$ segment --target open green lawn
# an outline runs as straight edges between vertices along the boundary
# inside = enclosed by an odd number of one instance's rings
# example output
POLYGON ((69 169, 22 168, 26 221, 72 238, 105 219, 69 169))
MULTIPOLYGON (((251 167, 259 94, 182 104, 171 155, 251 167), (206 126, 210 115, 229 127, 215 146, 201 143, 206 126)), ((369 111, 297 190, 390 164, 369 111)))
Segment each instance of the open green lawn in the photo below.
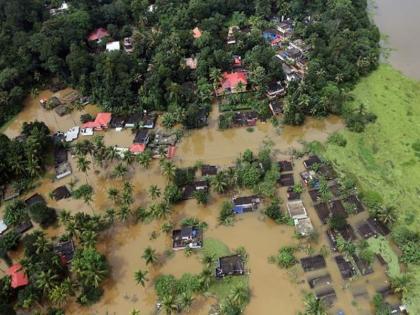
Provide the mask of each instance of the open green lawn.
MULTIPOLYGON (((229 296, 234 288, 239 286, 244 287, 248 286, 248 276, 233 276, 231 277, 225 277, 224 279, 218 280, 209 287, 209 292, 217 297, 221 301, 229 296)), ((204 245, 202 250, 202 254, 212 256, 216 258, 228 255, 232 253, 227 246, 223 243, 217 240, 213 239, 204 239, 204 245)))
MULTIPOLYGON (((363 103, 368 110, 376 114, 378 118, 376 123, 368 125, 365 132, 359 134, 350 132, 346 130, 342 132, 347 141, 347 145, 343 147, 331 144, 327 145, 323 155, 330 160, 340 169, 355 175, 358 179, 359 185, 363 191, 375 191, 381 195, 385 205, 394 205, 398 209, 399 219, 397 224, 404 225, 413 230, 420 231, 420 82, 408 79, 390 66, 382 64, 379 69, 366 78, 362 79, 353 92, 355 106, 363 103)), ((415 287, 405 299, 409 306, 412 314, 420 314, 420 266, 410 267, 416 279, 415 287)))

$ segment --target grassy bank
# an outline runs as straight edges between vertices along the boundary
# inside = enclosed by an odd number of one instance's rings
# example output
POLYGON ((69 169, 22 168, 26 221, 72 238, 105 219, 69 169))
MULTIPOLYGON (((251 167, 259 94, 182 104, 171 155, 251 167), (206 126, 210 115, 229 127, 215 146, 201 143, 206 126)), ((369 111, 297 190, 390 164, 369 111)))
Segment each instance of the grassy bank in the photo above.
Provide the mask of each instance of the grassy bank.
MULTIPOLYGON (((353 133, 346 130, 342 132, 347 142, 345 147, 330 144, 326 146, 323 155, 334 163, 339 169, 352 174, 357 178, 359 186, 365 192, 376 192, 381 196, 385 205, 394 205, 398 211, 398 220, 397 225, 403 225, 414 231, 420 231, 420 83, 405 77, 388 65, 381 65, 379 69, 366 78, 362 79, 353 92, 354 99, 352 106, 364 104, 368 110, 376 114, 378 118, 374 124, 369 124, 364 133, 353 133)), ((404 299, 409 306, 412 314, 420 314, 420 266, 408 266, 415 278, 414 287, 404 299)))

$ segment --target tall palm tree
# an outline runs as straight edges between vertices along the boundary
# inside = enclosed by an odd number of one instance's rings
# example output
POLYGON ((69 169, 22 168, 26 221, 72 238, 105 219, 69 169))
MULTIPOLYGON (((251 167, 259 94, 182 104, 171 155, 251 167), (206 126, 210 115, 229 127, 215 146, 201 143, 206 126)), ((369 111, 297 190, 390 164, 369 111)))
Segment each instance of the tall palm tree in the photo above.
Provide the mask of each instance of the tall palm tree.
POLYGON ((107 193, 108 195, 108 197, 115 205, 119 199, 119 190, 116 188, 109 188, 107 193))
POLYGON ((93 247, 96 245, 97 239, 97 234, 95 231, 89 230, 85 230, 84 232, 83 230, 80 236, 80 241, 83 246, 88 247, 93 247))
POLYGON ((117 151, 115 147, 114 146, 110 146, 105 149, 105 158, 110 161, 114 160, 117 156, 117 151))
POLYGON ((106 208, 106 212, 104 216, 104 218, 109 222, 107 223, 112 224, 114 222, 115 218, 115 210, 112 208, 108 208, 107 210, 106 208))
POLYGON ((170 180, 174 178, 175 177, 176 167, 172 162, 164 160, 162 160, 161 167, 162 174, 168 178, 170 180))
POLYGON ((142 257, 145 261, 147 266, 148 265, 150 264, 155 265, 153 264, 157 263, 158 259, 155 248, 153 250, 150 246, 146 248, 142 257))
POLYGON ((150 164, 152 160, 152 153, 151 151, 147 149, 142 153, 138 155, 137 155, 136 159, 140 166, 146 169, 149 168, 150 164))
POLYGON ((175 300, 173 296, 171 295, 167 295, 163 297, 162 301, 162 305, 164 310, 167 315, 170 315, 178 311, 178 308, 175 302, 175 300))
POLYGON ((54 286, 50 291, 48 296, 51 302, 58 307, 61 307, 65 305, 68 299, 73 292, 73 287, 71 282, 69 278, 66 278, 65 280, 58 285, 54 286))
POLYGON ((178 297, 178 305, 180 306, 181 310, 186 310, 188 311, 194 299, 189 291, 183 291, 178 297))
POLYGON ((127 173, 128 171, 126 166, 125 166, 121 163, 119 163, 115 168, 113 172, 113 176, 118 177, 121 179, 123 179, 127 173))
POLYGON ((231 293, 230 295, 230 299, 233 304, 241 306, 242 305, 246 304, 249 299, 250 295, 249 289, 247 287, 241 286, 237 286, 233 288, 231 293))
POLYGON ((388 207, 381 207, 377 209, 375 215, 378 219, 380 221, 386 225, 392 225, 396 220, 397 219, 395 207, 391 206, 386 206, 388 207))
POLYGON ((215 192, 216 191, 218 193, 224 193, 228 187, 229 185, 228 179, 225 172, 219 172, 212 178, 211 179, 211 185, 215 192))
POLYGON ((158 186, 156 185, 151 185, 148 190, 149 196, 150 196, 152 200, 154 200, 160 197, 161 193, 161 192, 158 186))
POLYGON ((87 173, 90 169, 90 164, 92 163, 83 156, 79 156, 77 160, 77 166, 78 170, 84 173, 86 177, 86 181, 88 182, 88 178, 87 173))
POLYGON ((46 294, 48 295, 53 287, 54 287, 58 279, 58 275, 54 274, 52 270, 47 270, 49 271, 42 271, 37 273, 35 282, 35 286, 40 289, 46 294))
POLYGON ((126 151, 123 156, 123 161, 127 163, 126 164, 127 166, 132 164, 133 163, 135 159, 135 155, 130 151, 126 151))
POLYGON ((221 70, 217 68, 211 68, 210 71, 209 76, 212 82, 214 91, 216 94, 216 91, 219 86, 222 75, 221 70))
POLYGON ((58 216, 60 221, 63 225, 67 225, 70 221, 72 218, 72 217, 69 211, 65 210, 61 210, 63 211, 60 211, 58 216))
POLYGON ((306 295, 304 301, 305 310, 303 314, 300 315, 327 315, 326 309, 322 301, 315 296, 313 293, 306 295))
POLYGON ((124 223, 125 222, 126 222, 129 217, 131 213, 131 209, 127 206, 123 206, 119 209, 118 214, 119 220, 124 223))
POLYGON ((133 193, 133 187, 130 183, 130 182, 127 181, 125 182, 124 183, 121 198, 122 205, 129 206, 134 202, 133 193))
POLYGON ((149 280, 147 277, 148 271, 137 270, 139 271, 135 272, 135 277, 136 283, 142 285, 144 287, 145 287, 145 283, 149 280))

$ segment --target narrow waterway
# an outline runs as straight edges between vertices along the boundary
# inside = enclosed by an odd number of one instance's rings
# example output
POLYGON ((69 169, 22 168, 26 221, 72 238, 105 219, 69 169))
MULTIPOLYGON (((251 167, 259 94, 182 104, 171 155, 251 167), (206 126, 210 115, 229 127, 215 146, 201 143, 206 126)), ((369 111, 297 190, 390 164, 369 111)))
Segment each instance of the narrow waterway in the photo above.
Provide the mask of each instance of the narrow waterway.
POLYGON ((420 10, 420 1, 416 0, 377 0, 373 3, 374 9, 374 20, 381 32, 385 35, 384 46, 391 49, 389 61, 394 67, 403 72, 407 76, 420 80, 420 60, 419 56, 420 46, 420 34, 419 30, 420 10))

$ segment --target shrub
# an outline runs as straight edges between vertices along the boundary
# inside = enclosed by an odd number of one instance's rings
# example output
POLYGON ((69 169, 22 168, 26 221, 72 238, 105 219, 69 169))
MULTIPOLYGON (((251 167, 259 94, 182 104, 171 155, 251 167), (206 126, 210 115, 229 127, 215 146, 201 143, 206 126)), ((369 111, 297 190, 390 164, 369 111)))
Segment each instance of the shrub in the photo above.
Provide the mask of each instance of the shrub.
POLYGON ((5 207, 4 221, 6 225, 11 225, 11 226, 20 224, 21 223, 29 220, 29 217, 27 208, 24 202, 20 200, 16 200, 18 201, 14 201, 11 203, 7 204, 6 209, 5 207))
POLYGON ((219 215, 218 220, 220 224, 227 225, 231 224, 233 222, 234 214, 232 209, 232 205, 230 202, 226 201, 224 202, 223 202, 219 215))
POLYGON ((206 190, 198 190, 193 193, 193 196, 196 200, 198 204, 202 204, 204 205, 208 203, 209 197, 209 192, 206 190))
POLYGON ((279 202, 278 201, 274 201, 265 209, 264 213, 271 219, 277 223, 281 223, 282 218, 283 218, 280 208, 279 202))
POLYGON ((283 247, 279 250, 278 255, 271 258, 279 267, 284 268, 289 268, 296 264, 297 260, 294 254, 296 250, 294 247, 286 246, 287 247, 283 247))
POLYGON ((77 301, 80 305, 87 306, 92 305, 99 301, 103 295, 104 291, 102 288, 98 287, 83 287, 82 292, 78 298, 77 297, 77 301))
POLYGON ((345 216, 340 214, 335 214, 329 219, 328 223, 329 227, 334 230, 339 230, 345 227, 347 223, 345 216))
POLYGON ((13 230, 3 235, 0 239, 0 249, 4 249, 6 251, 12 250, 16 250, 18 246, 20 238, 20 234, 13 230))
POLYGON ((327 142, 331 144, 333 144, 341 147, 345 147, 347 143, 347 141, 343 135, 338 133, 334 133, 330 135, 327 142))

